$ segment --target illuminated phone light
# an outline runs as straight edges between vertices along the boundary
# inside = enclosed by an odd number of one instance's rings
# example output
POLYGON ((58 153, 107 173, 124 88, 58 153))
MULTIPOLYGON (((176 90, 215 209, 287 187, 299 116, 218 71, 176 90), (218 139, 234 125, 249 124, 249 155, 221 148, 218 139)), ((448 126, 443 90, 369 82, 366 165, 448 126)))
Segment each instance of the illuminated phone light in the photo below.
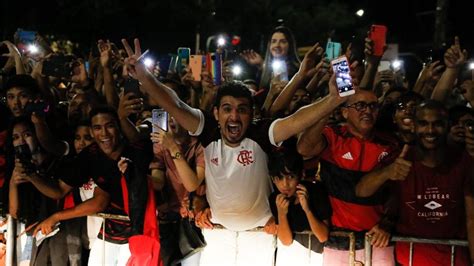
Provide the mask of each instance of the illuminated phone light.
POLYGON ((392 62, 392 66, 394 70, 396 70, 400 69, 403 63, 403 61, 399 60, 395 60, 392 62))
POLYGON ((469 70, 474 70, 474 62, 470 62, 472 63, 469 63, 469 70))
POLYGON ((224 46, 226 43, 226 42, 225 38, 221 36, 221 38, 220 36, 217 40, 217 45, 220 47, 224 46))
POLYGON ((365 11, 363 9, 359 9, 356 13, 357 16, 362 17, 364 15, 365 11))
POLYGON ((35 45, 33 44, 28 45, 28 49, 27 47, 28 51, 32 54, 35 54, 39 52, 39 48, 35 45))
POLYGON ((278 60, 274 60, 272 63, 272 67, 274 72, 278 72, 279 70, 283 68, 283 63, 285 62, 278 60))
POLYGON ((242 72, 242 67, 238 65, 234 65, 236 66, 233 66, 232 71, 233 75, 235 76, 239 76, 242 72))
POLYGON ((145 63, 143 64, 147 67, 150 67, 154 65, 154 60, 150 58, 145 58, 143 62, 145 63))

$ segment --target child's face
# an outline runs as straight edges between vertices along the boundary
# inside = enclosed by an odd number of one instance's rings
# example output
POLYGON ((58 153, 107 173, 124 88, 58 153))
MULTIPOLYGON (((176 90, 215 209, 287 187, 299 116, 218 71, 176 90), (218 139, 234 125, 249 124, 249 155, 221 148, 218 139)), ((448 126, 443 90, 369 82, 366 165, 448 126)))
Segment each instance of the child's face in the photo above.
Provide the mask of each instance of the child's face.
POLYGON ((286 195, 287 197, 291 197, 295 195, 297 188, 298 183, 299 185, 299 179, 296 175, 290 174, 282 174, 279 176, 274 176, 273 178, 273 182, 281 193, 286 195))

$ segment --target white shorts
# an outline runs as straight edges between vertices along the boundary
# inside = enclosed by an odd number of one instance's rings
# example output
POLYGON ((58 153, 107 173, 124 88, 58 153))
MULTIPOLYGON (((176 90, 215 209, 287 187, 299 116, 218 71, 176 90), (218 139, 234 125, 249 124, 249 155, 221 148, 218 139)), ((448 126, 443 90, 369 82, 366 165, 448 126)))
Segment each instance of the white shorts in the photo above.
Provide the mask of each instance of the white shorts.
POLYGON ((131 255, 128 243, 124 244, 116 244, 105 241, 105 261, 103 260, 104 250, 104 242, 101 238, 96 241, 94 241, 93 245, 92 245, 88 263, 89 266, 99 266, 103 265, 110 266, 125 266, 127 262, 131 255))
POLYGON ((265 266, 269 266, 273 265, 275 249, 275 236, 262 232, 237 232, 224 229, 203 229, 202 231, 207 244, 201 255, 200 266, 247 266, 252 265, 265 266))
POLYGON ((317 253, 305 247, 298 242, 294 240, 292 244, 288 246, 283 245, 278 239, 276 259, 276 266, 290 266, 288 265, 295 266, 321 266, 323 261, 323 256, 321 253, 317 253))

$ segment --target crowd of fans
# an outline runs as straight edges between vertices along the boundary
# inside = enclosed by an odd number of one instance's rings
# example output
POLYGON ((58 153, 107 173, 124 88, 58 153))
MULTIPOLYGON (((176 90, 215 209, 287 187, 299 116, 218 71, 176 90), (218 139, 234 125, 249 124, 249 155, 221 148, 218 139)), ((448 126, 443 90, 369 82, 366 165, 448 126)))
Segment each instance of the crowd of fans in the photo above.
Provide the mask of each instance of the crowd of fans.
MULTIPOLYGON (((426 62, 414 84, 407 83, 403 72, 393 68, 380 68, 382 55, 374 55, 374 39, 365 38, 364 60, 356 58, 350 44, 337 52, 348 59, 355 95, 340 97, 331 64, 323 45, 316 42, 301 59, 297 54, 297 46, 290 30, 280 25, 271 32, 264 58, 252 49, 236 54, 254 77, 238 82, 225 55, 236 52, 219 47, 211 57, 222 58, 222 71, 214 71, 205 63, 199 75, 186 59, 178 63, 181 67, 145 63, 139 39, 121 44, 98 40, 96 53, 86 57, 52 51, 51 47, 38 33, 29 44, 18 33, 12 42, 3 40, 0 48, 5 51, 0 80, 2 101, 0 105, 0 214, 1 232, 14 235, 14 261, 19 265, 123 265, 134 263, 138 265, 288 265, 348 265, 349 239, 331 234, 336 231, 355 233, 356 260, 364 261, 364 239, 367 234, 371 240, 373 265, 409 265, 409 244, 390 241, 392 235, 442 239, 468 239, 469 247, 456 247, 454 265, 472 265, 474 258, 474 71, 468 68, 468 56, 457 36, 439 61, 426 62), (182 221, 192 219, 208 244, 202 251, 184 258, 179 239, 182 221), (160 128, 153 117, 156 108, 166 111, 167 126, 160 128), (112 218, 103 223, 96 213, 128 216, 127 220, 112 218), (15 221, 16 232, 6 232, 7 215, 15 221), (282 62, 284 72, 271 66, 282 62), (49 235, 40 242, 38 235, 49 235)), ((413 265, 450 265, 452 248, 443 245, 414 244, 413 265)), ((0 255, 5 260, 5 239, 2 233, 0 255)))

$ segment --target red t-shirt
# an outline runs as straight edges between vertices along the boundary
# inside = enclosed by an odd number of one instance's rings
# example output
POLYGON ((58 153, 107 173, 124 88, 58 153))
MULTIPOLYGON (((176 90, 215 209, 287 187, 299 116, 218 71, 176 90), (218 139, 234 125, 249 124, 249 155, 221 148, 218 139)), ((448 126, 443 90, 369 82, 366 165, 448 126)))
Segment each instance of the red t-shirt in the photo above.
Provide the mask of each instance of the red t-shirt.
MULTIPOLYGON (((472 193, 472 178, 474 171, 474 160, 466 153, 458 154, 448 151, 445 162, 440 166, 433 168, 425 166, 418 161, 414 161, 410 173, 404 181, 395 182, 395 188, 398 196, 399 214, 399 220, 396 227, 398 234, 423 238, 454 239, 466 239, 466 224, 464 198, 465 195, 472 193)), ((414 260, 414 265, 450 265, 450 246, 426 245, 415 245, 414 260)), ((397 243, 396 248, 397 259, 400 263, 408 265, 409 252, 408 243, 397 243)), ((469 257, 465 249, 457 247, 456 265, 466 265, 469 261, 469 257)))

